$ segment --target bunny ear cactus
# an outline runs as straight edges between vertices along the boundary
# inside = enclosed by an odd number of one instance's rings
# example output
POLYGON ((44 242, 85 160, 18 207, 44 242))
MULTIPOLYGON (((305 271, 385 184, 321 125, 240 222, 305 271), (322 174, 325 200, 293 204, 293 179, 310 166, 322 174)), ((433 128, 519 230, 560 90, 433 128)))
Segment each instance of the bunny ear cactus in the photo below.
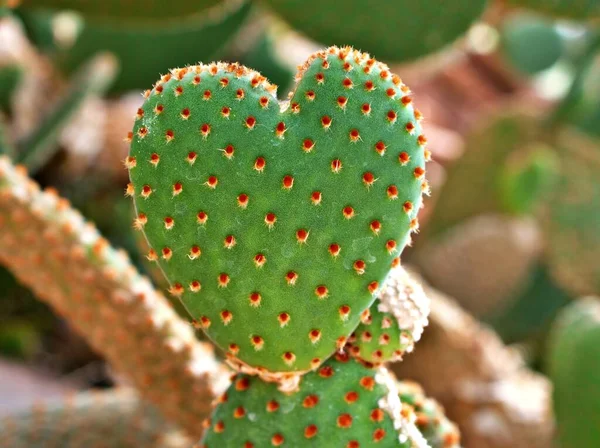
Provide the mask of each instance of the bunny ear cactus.
POLYGON ((396 1, 378 2, 376 9, 365 0, 349 0, 343 2, 343 6, 336 0, 307 1, 303 0, 263 0, 265 4, 296 29, 318 42, 347 43, 360 48, 370 49, 383 59, 397 62, 413 60, 441 49, 461 36, 481 16, 487 5, 487 0, 456 0, 439 5, 439 2, 428 0, 415 2, 402 0, 396 1))
POLYGON ((383 368, 374 370, 367 367, 345 354, 336 354, 318 369, 303 376, 298 389, 290 393, 281 392, 274 383, 262 382, 260 378, 241 374, 235 377, 231 386, 221 398, 207 426, 207 430, 199 446, 203 448, 223 448, 236 447, 253 448, 273 446, 351 448, 375 446, 382 447, 425 448, 429 446, 415 425, 416 416, 412 408, 402 406, 394 378, 383 368))
POLYGON ((158 263, 171 283, 170 293, 180 297, 197 325, 227 352, 231 363, 245 365, 258 372, 301 372, 316 368, 345 342, 370 304, 418 224, 416 216, 428 187, 424 177, 429 152, 420 125, 421 114, 413 107, 409 88, 383 64, 352 48, 330 48, 312 55, 297 74, 297 84, 287 103, 278 104, 275 88, 258 73, 237 64, 218 63, 174 69, 158 81, 139 110, 131 136, 131 152, 126 162, 132 180, 127 192, 133 196, 137 212, 136 225, 143 230, 152 248, 148 256, 158 263))
POLYGON ((415 343, 419 340, 428 321, 429 307, 429 300, 418 283, 411 279, 407 272, 400 267, 390 273, 383 290, 371 307, 361 318, 361 323, 349 339, 348 350, 350 354, 365 362, 376 365, 386 362, 392 362, 401 360, 404 353, 412 351, 415 343))
POLYGON ((583 295, 600 293, 600 234, 600 156, 597 139, 590 138, 576 131, 568 129, 559 136, 558 143, 560 162, 560 177, 552 194, 547 200, 545 212, 542 218, 548 244, 548 262, 551 272, 562 287, 574 294, 583 295))
POLYGON ((565 309, 559 317, 552 332, 549 349, 549 373, 554 385, 553 397, 560 443, 563 448, 595 447, 600 445, 600 386, 600 300, 596 297, 588 297, 575 302, 565 309))
POLYGON ((416 414, 416 424, 431 448, 459 448, 460 435, 455 424, 448 420, 442 407, 434 400, 425 396, 422 388, 416 383, 408 381, 404 381, 397 384, 399 396, 404 406, 411 406, 416 414))
POLYGON ((0 417, 0 448, 28 448, 45 447, 76 448, 84 446, 94 446, 108 448, 182 448, 190 446, 190 440, 183 433, 167 422, 156 408, 141 400, 133 390, 124 389, 108 392, 84 392, 68 398, 61 402, 52 402, 36 405, 27 412, 8 416, 0 417))

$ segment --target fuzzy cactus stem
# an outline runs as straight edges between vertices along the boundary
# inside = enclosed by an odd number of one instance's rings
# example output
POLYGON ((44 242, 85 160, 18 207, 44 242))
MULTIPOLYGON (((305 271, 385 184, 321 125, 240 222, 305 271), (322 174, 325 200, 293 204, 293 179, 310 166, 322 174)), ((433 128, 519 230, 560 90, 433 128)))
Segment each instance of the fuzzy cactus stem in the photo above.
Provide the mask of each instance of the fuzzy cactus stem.
POLYGON ((210 345, 196 340, 191 327, 178 317, 166 299, 154 290, 150 282, 135 270, 125 253, 112 248, 96 229, 54 192, 41 190, 20 168, 13 166, 7 158, 0 158, 0 261, 25 285, 63 316, 120 372, 127 374, 146 399, 159 407, 164 415, 196 437, 201 433, 197 421, 208 415, 212 399, 227 385, 228 373, 217 363, 210 345))

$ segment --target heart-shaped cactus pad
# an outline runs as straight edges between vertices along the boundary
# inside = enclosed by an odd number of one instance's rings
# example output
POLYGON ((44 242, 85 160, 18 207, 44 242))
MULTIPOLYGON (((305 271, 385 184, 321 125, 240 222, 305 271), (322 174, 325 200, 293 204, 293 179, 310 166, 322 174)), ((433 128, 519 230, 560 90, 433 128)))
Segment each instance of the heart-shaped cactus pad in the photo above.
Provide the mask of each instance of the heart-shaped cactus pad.
POLYGON ((383 64, 352 48, 330 48, 312 55, 299 71, 296 86, 287 103, 278 103, 276 89, 262 75, 237 64, 214 63, 172 70, 155 84, 137 115, 131 138, 131 152, 126 162, 132 179, 127 192, 134 196, 137 214, 135 224, 143 230, 152 249, 147 256, 159 263, 171 285, 170 293, 179 296, 196 323, 228 354, 229 359, 262 372, 290 372, 314 369, 345 343, 376 294, 417 225, 416 217, 426 185, 424 164, 429 155, 419 121, 422 115, 413 107, 408 87, 383 64))

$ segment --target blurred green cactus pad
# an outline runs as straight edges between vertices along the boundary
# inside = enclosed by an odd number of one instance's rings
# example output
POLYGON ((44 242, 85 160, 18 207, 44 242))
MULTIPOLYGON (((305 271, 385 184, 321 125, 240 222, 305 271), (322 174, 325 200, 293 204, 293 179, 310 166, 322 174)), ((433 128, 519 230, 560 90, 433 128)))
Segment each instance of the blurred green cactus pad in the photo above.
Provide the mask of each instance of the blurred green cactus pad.
MULTIPOLYGON (((138 21, 145 21, 152 20, 163 21, 170 18, 187 16, 210 8, 221 3, 225 3, 227 0, 204 0, 169 2, 162 0, 75 0, 21 0, 21 6, 26 9, 38 9, 70 10, 80 13, 86 17, 94 19, 109 19, 113 20, 126 19, 132 19, 138 21)), ((231 2, 236 0, 229 0, 231 2)))
POLYGON ((553 16, 567 19, 582 20, 596 20, 600 19, 600 0, 509 0, 509 3, 553 16))
POLYGON ((305 0, 263 0, 264 3, 294 28, 317 42, 336 44, 348 44, 376 54, 383 60, 399 62, 413 60, 439 50, 449 45, 463 35, 482 14, 486 8, 487 0, 456 0, 441 3, 434 0, 407 1, 403 0, 385 1, 377 2, 376 7, 366 0, 347 0, 342 3, 336 0, 309 1, 305 0))
POLYGON ((593 447, 600 446, 600 427, 597 423, 600 417, 600 299, 596 297, 586 297, 574 302, 564 309, 556 320, 550 339, 548 354, 548 370, 554 386, 553 391, 554 410, 556 415, 558 439, 562 448, 593 447))
POLYGON ((228 355, 230 361, 263 372, 297 372, 316 368, 347 340, 373 299, 418 224, 416 216, 422 202, 422 192, 428 189, 424 174, 429 153, 420 123, 421 114, 414 108, 408 87, 383 64, 352 48, 332 48, 313 54, 301 68, 288 103, 278 103, 275 88, 258 73, 236 64, 197 65, 171 71, 157 82, 137 114, 127 166, 132 181, 127 191, 133 196, 137 211, 136 225, 144 231, 152 249, 148 256, 159 264, 171 284, 171 293, 180 297, 194 320, 228 355))
POLYGON ((548 243, 547 254, 550 270, 557 282, 566 290, 576 295, 600 294, 600 218, 600 161, 599 140, 588 136, 572 129, 567 129, 560 134, 557 145, 560 162, 560 174, 553 192, 547 200, 547 208, 543 218, 544 229, 548 243))

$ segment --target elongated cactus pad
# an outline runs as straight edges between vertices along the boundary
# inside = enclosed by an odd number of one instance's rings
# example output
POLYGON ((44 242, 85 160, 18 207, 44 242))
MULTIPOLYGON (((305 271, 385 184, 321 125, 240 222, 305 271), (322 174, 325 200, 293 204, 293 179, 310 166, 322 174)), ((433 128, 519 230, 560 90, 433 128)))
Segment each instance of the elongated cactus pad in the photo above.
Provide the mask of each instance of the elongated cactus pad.
POLYGON ((295 28, 314 40, 325 43, 353 45, 364 50, 376 53, 380 58, 390 61, 403 61, 412 60, 438 50, 450 44, 467 31, 470 26, 483 12, 487 4, 487 0, 456 0, 442 4, 438 2, 425 0, 415 1, 398 0, 379 2, 375 8, 366 0, 346 0, 342 5, 336 0, 309 1, 303 0, 262 0, 274 11, 295 28))
POLYGON ((548 211, 543 217, 544 226, 548 243, 548 262, 551 272, 562 287, 574 294, 584 295, 591 294, 600 294, 600 226, 600 154, 599 150, 600 140, 591 138, 572 130, 567 130, 560 135, 558 144, 560 160, 560 176, 553 195, 549 197, 547 204, 548 211))
POLYGON ((273 87, 261 75, 237 64, 209 64, 173 70, 156 83, 138 112, 132 135, 131 153, 126 161, 132 182, 129 188, 137 209, 136 225, 143 230, 152 248, 149 257, 157 261, 171 282, 171 293, 180 296, 195 321, 228 355, 262 371, 279 372, 304 371, 315 368, 346 342, 400 254, 418 224, 416 217, 426 185, 424 167, 429 155, 419 121, 422 115, 413 107, 408 88, 385 65, 351 48, 330 48, 312 55, 301 69, 294 92, 281 111, 273 87))
POLYGON ((105 392, 84 392, 68 398, 62 402, 53 402, 35 405, 29 412, 0 417, 0 448, 29 448, 44 447, 77 448, 87 446, 95 446, 107 448, 180 448, 189 447, 191 443, 183 434, 167 422, 156 408, 141 400, 133 390, 125 389, 105 392))
POLYGON ((274 383, 263 382, 259 377, 240 374, 235 377, 228 391, 221 397, 209 422, 207 422, 205 435, 200 443, 200 448, 253 448, 277 446, 349 448, 382 447, 424 448, 429 446, 415 426, 416 416, 412 408, 403 406, 399 398, 394 378, 384 369, 369 369, 346 355, 336 354, 318 369, 303 376, 297 390, 290 393, 280 392, 274 383))
POLYGON ((460 441, 460 435, 457 427, 446 416, 442 407, 434 400, 425 396, 422 387, 416 383, 408 381, 402 381, 398 383, 398 392, 403 405, 411 406, 417 415, 416 424, 431 448, 458 448, 460 441))
POLYGON ((71 208, 66 200, 49 191, 44 192, 19 169, 14 167, 5 157, 0 159, 0 260, 18 279, 69 321, 117 370, 128 375, 146 399, 160 407, 165 416, 178 424, 193 436, 199 437, 197 421, 209 412, 211 399, 227 384, 227 373, 216 363, 211 345, 197 342, 191 328, 177 316, 165 298, 155 291, 148 280, 139 275, 124 254, 112 248, 82 216, 71 208))
POLYGON ((532 9, 543 13, 562 18, 580 20, 596 20, 600 19, 600 0, 509 0, 509 3, 519 6, 532 9))
POLYGON ((600 416, 600 300, 596 297, 588 297, 572 304, 559 315, 550 339, 549 352, 549 373, 554 385, 553 395, 560 446, 564 448, 594 447, 600 445, 600 427, 598 423, 600 416))
POLYGON ((349 339, 348 350, 352 355, 364 361, 374 364, 379 364, 383 362, 401 360, 404 353, 412 351, 415 343, 419 340, 427 323, 427 319, 429 312, 429 300, 418 283, 414 282, 406 271, 400 267, 391 272, 383 290, 377 299, 361 319, 361 323, 349 339))

